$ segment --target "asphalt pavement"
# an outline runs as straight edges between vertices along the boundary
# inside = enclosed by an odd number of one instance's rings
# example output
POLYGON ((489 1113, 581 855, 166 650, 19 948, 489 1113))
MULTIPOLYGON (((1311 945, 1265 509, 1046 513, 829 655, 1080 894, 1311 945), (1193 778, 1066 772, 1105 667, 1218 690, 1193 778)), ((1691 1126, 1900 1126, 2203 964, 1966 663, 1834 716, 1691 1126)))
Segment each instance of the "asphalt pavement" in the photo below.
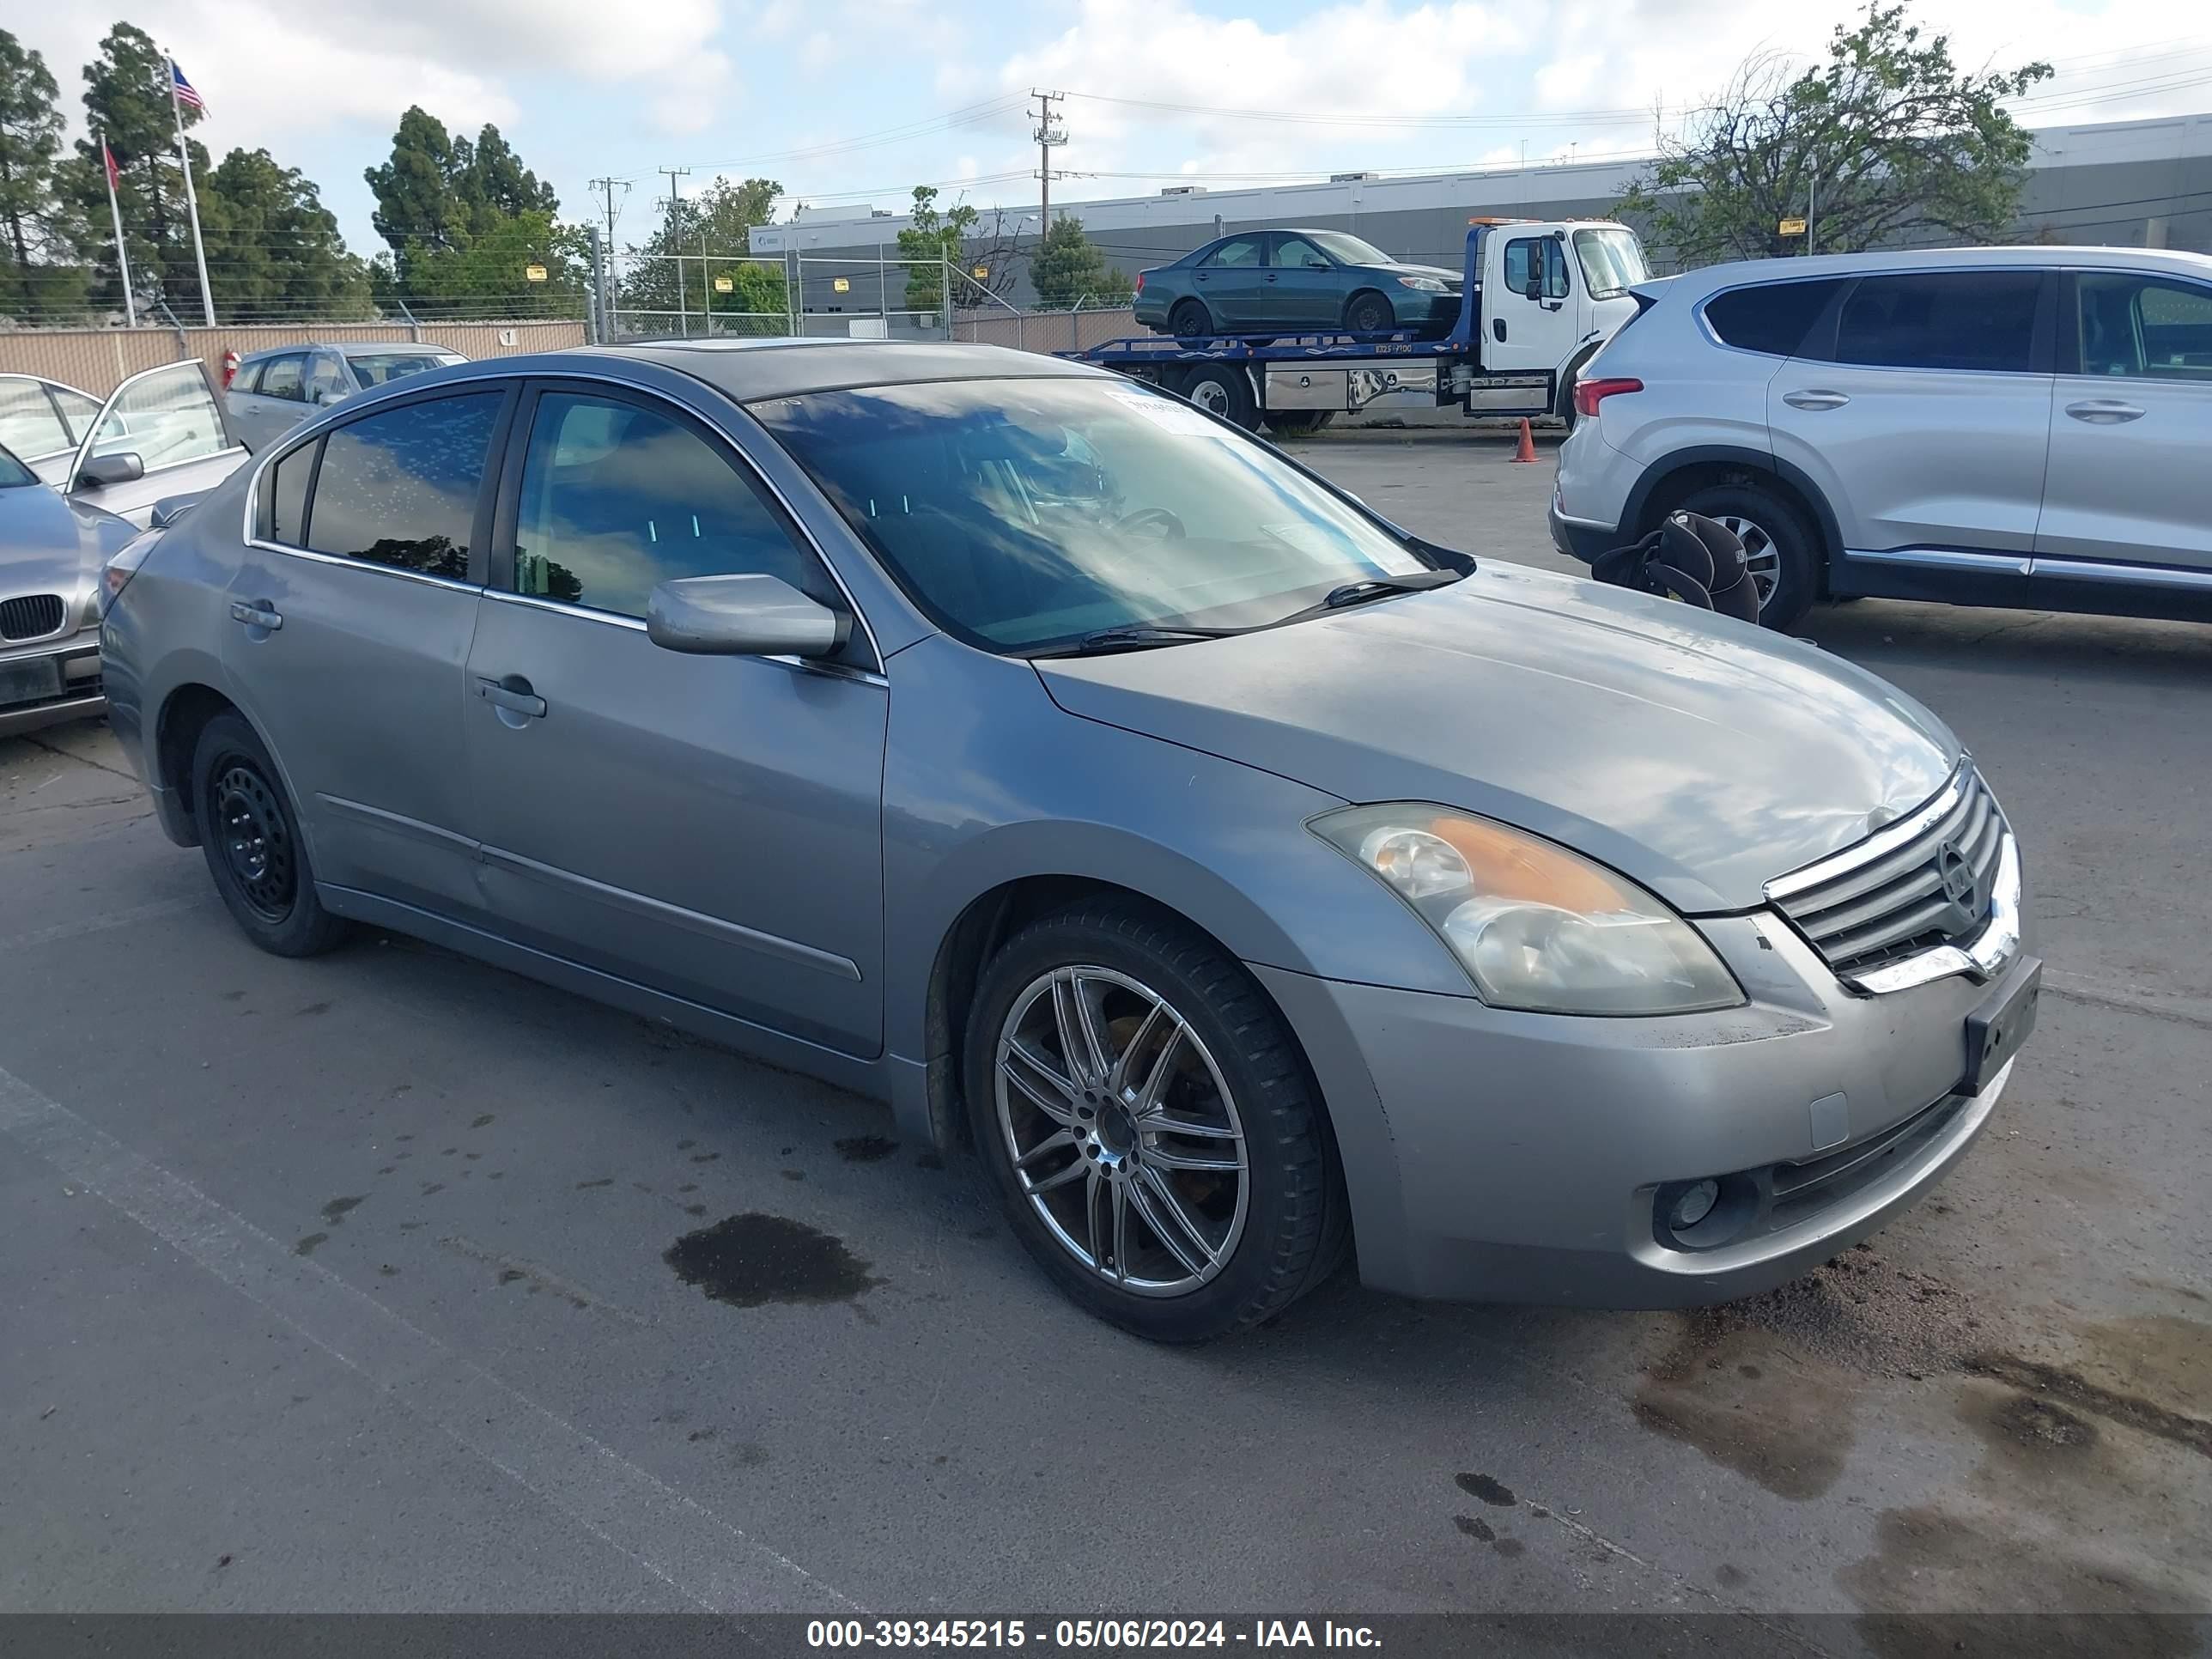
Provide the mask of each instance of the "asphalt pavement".
MULTIPOLYGON (((1976 753, 2020 830, 2050 994, 1993 1128, 1934 1199, 1807 1280, 1746 1304, 1680 1316, 1413 1305, 1338 1279, 1262 1331, 1195 1352, 1149 1346, 1079 1315, 1035 1273, 965 1165, 897 1142, 885 1109, 405 939, 374 935, 307 963, 258 954, 228 921, 199 859, 166 842, 103 726, 0 744, 0 1610, 860 1610, 896 1613, 1753 1609, 1810 1649, 1892 1651, 1883 1626, 1788 1616, 2053 1610, 2137 1615, 2212 1609, 2212 897, 2198 883, 2212 798, 2212 629, 1869 602, 1816 611, 1811 637, 1893 679, 1948 718, 1976 753)), ((1395 520, 1481 556, 1560 567, 1541 526, 1552 465, 1512 465, 1505 439, 1322 435, 1303 453, 1395 520)), ((2173 1652, 2171 1626, 2121 1622, 2138 1652, 2173 1652)))

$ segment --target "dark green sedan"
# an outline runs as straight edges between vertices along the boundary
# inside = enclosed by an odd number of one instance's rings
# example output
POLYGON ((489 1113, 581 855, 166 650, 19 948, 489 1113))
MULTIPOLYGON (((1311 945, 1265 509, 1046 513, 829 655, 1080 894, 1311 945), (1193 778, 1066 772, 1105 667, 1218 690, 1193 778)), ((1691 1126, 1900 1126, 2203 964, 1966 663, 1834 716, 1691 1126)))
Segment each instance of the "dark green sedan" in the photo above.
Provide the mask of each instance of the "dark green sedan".
POLYGON ((1204 245, 1170 264, 1139 272, 1133 311, 1139 324, 1185 338, 1215 333, 1326 328, 1364 332, 1412 329, 1427 332, 1448 329, 1460 306, 1462 276, 1455 270, 1396 261, 1355 235, 1326 228, 1240 231, 1204 245))

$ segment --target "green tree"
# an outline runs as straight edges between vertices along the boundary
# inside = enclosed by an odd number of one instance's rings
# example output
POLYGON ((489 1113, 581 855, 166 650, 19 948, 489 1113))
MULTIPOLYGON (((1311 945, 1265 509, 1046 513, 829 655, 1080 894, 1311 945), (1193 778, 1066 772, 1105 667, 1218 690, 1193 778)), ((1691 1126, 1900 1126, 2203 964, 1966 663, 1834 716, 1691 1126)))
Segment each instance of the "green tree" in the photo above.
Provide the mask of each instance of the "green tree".
POLYGON ((63 118, 58 106, 58 88, 39 52, 24 48, 14 34, 0 29, 0 301, 26 313, 49 296, 52 278, 70 249, 64 246, 61 206, 57 193, 57 169, 61 153, 63 118))
POLYGON ((751 228, 769 222, 781 185, 772 179, 751 178, 738 181, 718 178, 692 198, 678 199, 650 238, 633 246, 617 291, 617 313, 631 313, 628 331, 650 334, 675 331, 681 313, 700 331, 773 335, 787 331, 787 286, 781 266, 745 258, 751 228), (727 293, 714 286, 720 279, 730 283, 727 293))
POLYGON ((558 195, 525 166, 495 127, 486 124, 474 141, 454 136, 420 106, 410 106, 398 121, 389 160, 363 173, 377 203, 372 222, 391 249, 371 269, 372 287, 380 302, 402 304, 420 314, 522 317, 580 314, 588 271, 585 234, 557 223, 558 195), (532 265, 545 267, 546 280, 532 283, 526 273, 532 265))
MULTIPOLYGON (((120 21, 101 40, 94 62, 84 67, 84 109, 92 135, 76 143, 78 164, 69 171, 69 187, 90 240, 98 250, 96 298, 118 306, 122 295, 106 224, 106 181, 97 136, 104 135, 118 166, 118 197, 136 286, 178 307, 197 304, 197 282, 171 104, 167 58, 143 30, 120 21)), ((210 162, 205 149, 194 142, 190 149, 196 179, 205 176, 210 162)), ((201 112, 186 106, 180 111, 187 131, 201 119, 201 112)))
POLYGON ((2010 233, 2031 149, 2030 136, 2002 106, 2052 72, 2040 62, 2009 72, 1961 73, 1953 61, 1947 36, 1927 37, 1906 19, 1907 5, 1871 0, 1856 27, 1835 28, 1826 63, 1793 76, 1779 58, 1754 58, 1687 134, 1666 143, 1656 164, 1621 198, 1617 210, 1643 220, 1652 241, 1683 264, 1780 255, 1804 249, 1840 252, 1913 239, 1999 240, 2010 233), (1784 217, 1810 217, 1809 236, 1783 238, 1778 228, 1784 217))
POLYGON ((1133 289, 1127 275, 1107 264, 1101 250, 1089 240, 1079 218, 1067 216, 1056 219, 1042 240, 1030 264, 1030 282, 1040 309, 1071 309, 1080 304, 1115 305, 1127 301, 1133 289))
POLYGON ((939 191, 931 185, 914 187, 908 228, 897 232, 898 257, 903 260, 923 262, 907 266, 906 310, 943 313, 948 310, 944 265, 946 261, 955 269, 964 269, 964 241, 978 225, 977 210, 962 201, 942 211, 936 206, 939 191))
POLYGON ((234 149, 209 175, 200 195, 204 232, 218 314, 230 320, 360 318, 370 315, 370 287, 367 265, 346 250, 336 219, 321 204, 318 186, 296 169, 281 167, 265 149, 234 149))

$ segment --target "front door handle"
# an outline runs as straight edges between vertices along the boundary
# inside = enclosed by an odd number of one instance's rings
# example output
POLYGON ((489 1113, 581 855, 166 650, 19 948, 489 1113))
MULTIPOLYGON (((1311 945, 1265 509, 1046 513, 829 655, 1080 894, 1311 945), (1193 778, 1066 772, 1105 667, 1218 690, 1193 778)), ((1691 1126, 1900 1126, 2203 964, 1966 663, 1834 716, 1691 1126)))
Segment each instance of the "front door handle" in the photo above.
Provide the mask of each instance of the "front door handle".
POLYGON ((1850 400, 1848 395, 1830 390, 1804 388, 1783 394, 1783 401, 1792 407, 1804 410, 1821 410, 1836 409, 1847 404, 1850 400))
POLYGON ((1493 318, 1492 326, 1493 336, 1498 342, 1503 343, 1508 338, 1508 327, 1505 319, 1501 318, 1493 318))
POLYGON ((228 608, 232 619, 246 626, 273 631, 282 628, 283 617, 270 601, 264 599, 250 602, 233 602, 228 608))
POLYGON ((476 681, 478 694, 497 709, 530 719, 544 718, 549 710, 545 701, 533 693, 527 680, 512 675, 505 681, 480 677, 476 681))
POLYGON ((2089 423, 2117 424, 2139 418, 2146 412, 2142 408, 2114 398, 2094 398, 2072 404, 2065 406, 2065 412, 2073 418, 2089 423))

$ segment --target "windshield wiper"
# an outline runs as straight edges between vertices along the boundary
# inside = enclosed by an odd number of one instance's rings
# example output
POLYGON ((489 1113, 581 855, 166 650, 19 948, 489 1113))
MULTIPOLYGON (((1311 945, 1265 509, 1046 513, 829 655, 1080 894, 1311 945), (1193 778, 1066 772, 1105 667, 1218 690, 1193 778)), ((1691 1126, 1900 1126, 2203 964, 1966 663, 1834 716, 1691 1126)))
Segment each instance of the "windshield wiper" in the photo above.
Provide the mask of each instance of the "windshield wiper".
POLYGON ((1396 576, 1371 578, 1345 584, 1330 591, 1322 600, 1283 617, 1276 626, 1295 622, 1340 609, 1400 594, 1436 588, 1462 580, 1465 572, 1447 569, 1425 571, 1396 576))
POLYGON ((1097 630, 1085 635, 1073 645, 1030 654, 1034 657, 1072 656, 1128 649, 1141 649, 1230 636, 1248 631, 1243 629, 1132 624, 1097 630))

